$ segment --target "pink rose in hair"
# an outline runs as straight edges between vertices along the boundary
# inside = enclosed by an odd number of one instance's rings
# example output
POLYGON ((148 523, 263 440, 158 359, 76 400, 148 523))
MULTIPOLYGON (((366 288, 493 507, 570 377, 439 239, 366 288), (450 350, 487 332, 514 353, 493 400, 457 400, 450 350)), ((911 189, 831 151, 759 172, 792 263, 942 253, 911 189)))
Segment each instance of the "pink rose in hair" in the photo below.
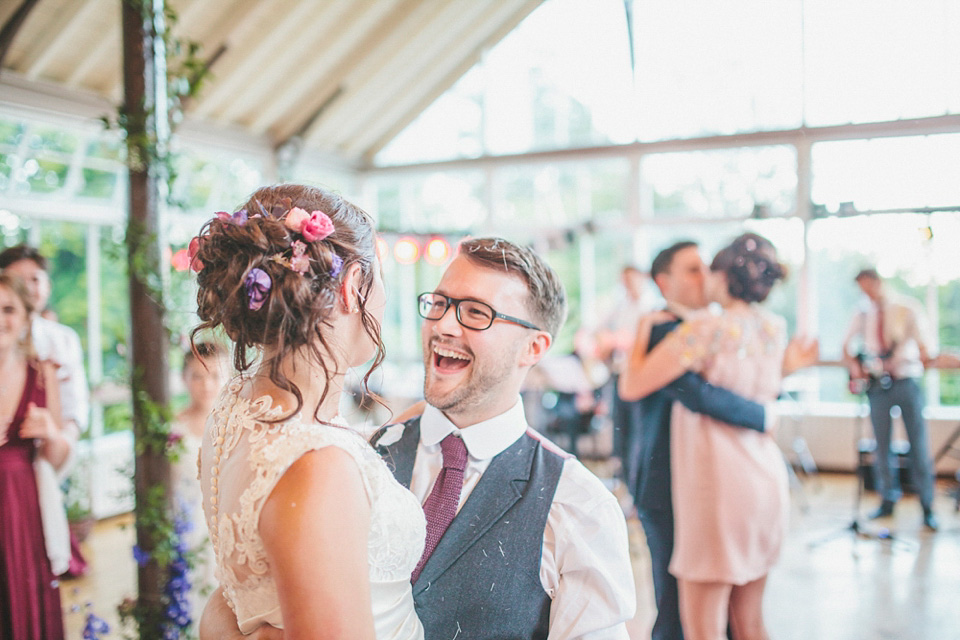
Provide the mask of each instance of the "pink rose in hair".
POLYGON ((301 229, 301 233, 307 242, 313 242, 318 240, 322 240, 332 234, 334 230, 333 223, 327 214, 319 210, 312 212, 308 220, 305 221, 301 229))
POLYGON ((188 257, 191 269, 195 272, 199 272, 203 269, 204 263, 195 257, 199 250, 201 242, 199 237, 193 237, 190 242, 188 248, 188 257))
POLYGON ((294 207, 288 212, 284 221, 285 226, 292 231, 297 232, 301 232, 304 224, 309 218, 311 216, 306 211, 298 207, 294 207))

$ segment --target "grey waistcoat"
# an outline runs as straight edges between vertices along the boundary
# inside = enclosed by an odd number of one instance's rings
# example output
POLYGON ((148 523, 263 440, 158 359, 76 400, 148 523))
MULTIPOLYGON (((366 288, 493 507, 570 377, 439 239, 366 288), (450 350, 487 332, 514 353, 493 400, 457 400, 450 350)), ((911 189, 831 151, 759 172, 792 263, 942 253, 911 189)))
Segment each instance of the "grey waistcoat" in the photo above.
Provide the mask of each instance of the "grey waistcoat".
MULTIPOLYGON (((416 610, 425 630, 425 640, 481 640, 546 639, 548 634, 550 599, 543 589, 539 576, 544 529, 563 466, 564 457, 545 448, 537 438, 528 433, 495 457, 434 551, 413 588, 416 610)), ((379 449, 399 482, 409 488, 420 435, 419 417, 406 423, 401 440, 379 449)))

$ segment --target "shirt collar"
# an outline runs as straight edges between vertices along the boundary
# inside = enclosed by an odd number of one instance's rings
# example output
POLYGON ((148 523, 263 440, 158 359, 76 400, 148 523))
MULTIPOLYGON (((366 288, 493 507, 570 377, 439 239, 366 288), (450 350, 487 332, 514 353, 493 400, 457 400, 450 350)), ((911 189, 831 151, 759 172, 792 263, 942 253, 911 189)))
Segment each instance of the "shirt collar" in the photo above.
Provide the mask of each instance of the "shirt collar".
POLYGON ((681 304, 674 302, 667 302, 665 306, 665 310, 675 315, 678 319, 682 320, 692 312, 691 309, 681 304))
POLYGON ((426 446, 436 446, 448 435, 453 433, 462 438, 470 456, 478 460, 485 460, 495 456, 507 448, 525 433, 527 426, 522 401, 519 395, 514 405, 504 413, 464 429, 459 429, 438 409, 428 404, 425 408, 420 423, 420 443, 426 446))

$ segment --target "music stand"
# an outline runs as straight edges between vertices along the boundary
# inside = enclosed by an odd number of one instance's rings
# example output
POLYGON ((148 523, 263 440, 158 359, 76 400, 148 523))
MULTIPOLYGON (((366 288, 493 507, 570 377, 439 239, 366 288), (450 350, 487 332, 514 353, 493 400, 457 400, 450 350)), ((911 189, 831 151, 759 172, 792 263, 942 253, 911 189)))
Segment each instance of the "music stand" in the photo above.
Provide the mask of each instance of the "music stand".
POLYGON ((864 474, 862 469, 861 436, 865 417, 870 413, 866 402, 866 393, 867 385, 863 385, 857 394, 859 410, 857 414, 853 431, 853 442, 856 459, 855 471, 857 478, 857 485, 853 505, 852 519, 850 524, 819 539, 808 543, 808 548, 813 549, 848 533, 853 535, 853 540, 872 540, 893 545, 898 540, 890 529, 884 528, 873 531, 863 527, 860 522, 860 509, 865 486, 864 474))

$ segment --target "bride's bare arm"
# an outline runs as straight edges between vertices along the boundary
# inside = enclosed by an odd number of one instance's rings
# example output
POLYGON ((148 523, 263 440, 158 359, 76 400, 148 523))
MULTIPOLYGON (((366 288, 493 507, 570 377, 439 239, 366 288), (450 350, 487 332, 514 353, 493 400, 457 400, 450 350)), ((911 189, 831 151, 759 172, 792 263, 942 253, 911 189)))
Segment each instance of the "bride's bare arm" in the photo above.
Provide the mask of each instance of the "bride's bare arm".
POLYGON ((348 638, 360 640, 375 639, 370 590, 367 549, 370 521, 370 510, 359 469, 350 454, 333 446, 308 452, 294 463, 279 481, 265 503, 260 517, 259 530, 277 588, 284 625, 284 637, 290 640, 319 640, 348 638))
POLYGON ((679 342, 674 333, 669 334, 652 350, 648 352, 650 337, 653 326, 675 317, 664 312, 656 312, 642 317, 638 324, 637 336, 628 360, 618 382, 618 393, 624 401, 633 401, 641 399, 667 385, 685 372, 686 368, 676 356, 679 349, 679 342))
POLYGON ((218 587, 211 595, 206 604, 201 616, 199 624, 199 640, 283 640, 283 631, 266 624, 260 626, 249 635, 244 635, 237 626, 236 619, 223 596, 222 587, 218 587))

